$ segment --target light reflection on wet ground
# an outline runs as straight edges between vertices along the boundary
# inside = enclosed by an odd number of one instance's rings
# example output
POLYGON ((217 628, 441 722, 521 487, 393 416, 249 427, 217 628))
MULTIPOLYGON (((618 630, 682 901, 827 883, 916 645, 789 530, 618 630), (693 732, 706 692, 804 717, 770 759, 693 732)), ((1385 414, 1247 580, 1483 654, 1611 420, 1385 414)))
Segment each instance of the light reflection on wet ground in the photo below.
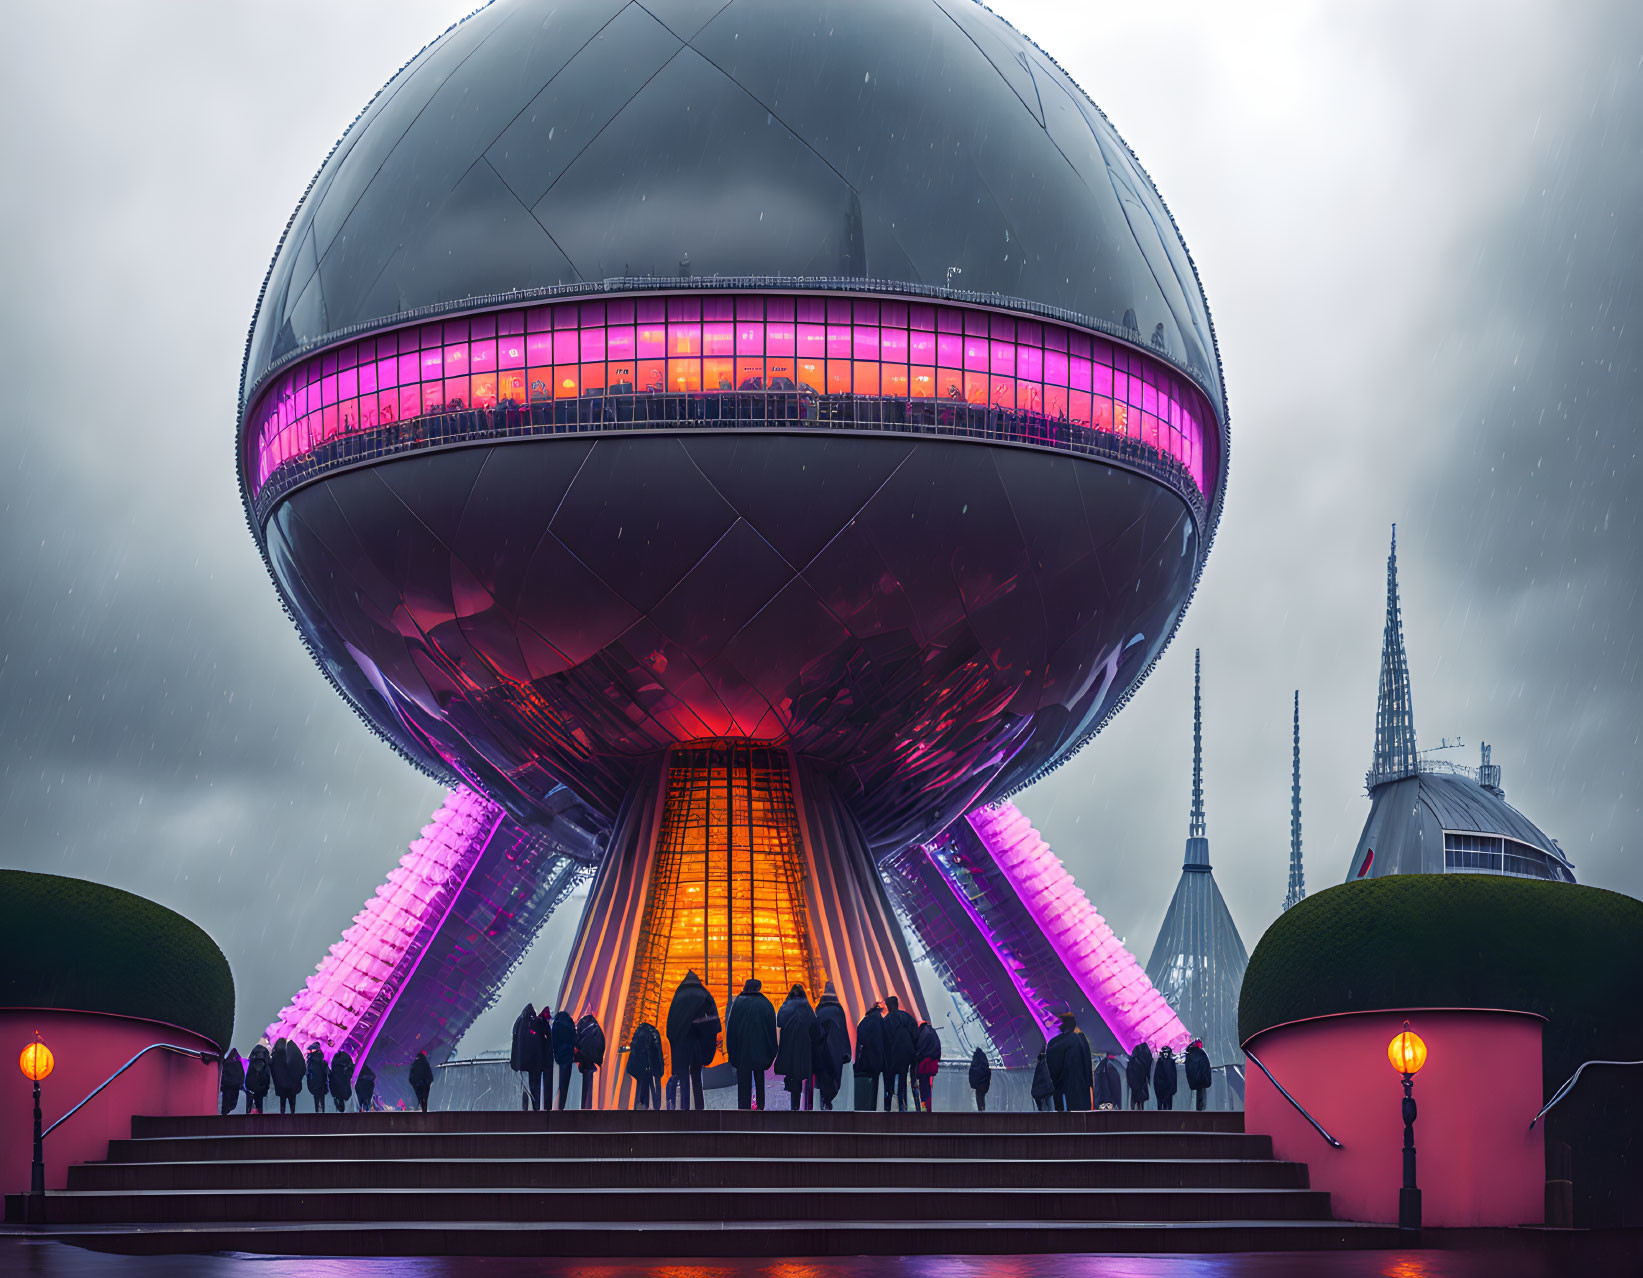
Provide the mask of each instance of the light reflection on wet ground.
POLYGON ((1567 1270, 1519 1249, 1467 1251, 1242 1253, 1229 1255, 862 1257, 795 1260, 736 1260, 685 1262, 456 1258, 283 1258, 234 1255, 133 1257, 96 1254, 70 1246, 0 1237, 0 1274, 61 1278, 524 1278, 528 1275, 544 1278, 1255 1278, 1537 1278, 1567 1270))

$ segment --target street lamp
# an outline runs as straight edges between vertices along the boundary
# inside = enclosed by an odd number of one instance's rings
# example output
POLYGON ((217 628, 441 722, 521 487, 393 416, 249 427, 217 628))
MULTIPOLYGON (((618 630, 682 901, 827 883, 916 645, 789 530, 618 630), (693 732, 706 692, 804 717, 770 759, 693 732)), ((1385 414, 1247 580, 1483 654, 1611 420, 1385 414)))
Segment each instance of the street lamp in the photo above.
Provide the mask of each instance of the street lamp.
POLYGON ((1403 1163, 1403 1183, 1399 1198, 1399 1229, 1420 1230, 1422 1217, 1421 1198, 1416 1177, 1416 1154, 1413 1132, 1417 1109, 1412 1093, 1414 1076, 1427 1061, 1427 1049, 1423 1040, 1409 1029, 1409 1023, 1405 1020, 1403 1031, 1394 1037, 1388 1047, 1388 1058, 1394 1069, 1401 1073, 1403 1090, 1402 1113, 1404 1126, 1403 1163))
POLYGON ((31 1185, 26 1214, 28 1223, 41 1224, 45 1221, 43 1147, 40 1081, 50 1075, 54 1067, 54 1055, 39 1039, 37 1030, 36 1041, 26 1046, 20 1055, 19 1062, 23 1074, 33 1082, 33 1159, 31 1169, 31 1185))

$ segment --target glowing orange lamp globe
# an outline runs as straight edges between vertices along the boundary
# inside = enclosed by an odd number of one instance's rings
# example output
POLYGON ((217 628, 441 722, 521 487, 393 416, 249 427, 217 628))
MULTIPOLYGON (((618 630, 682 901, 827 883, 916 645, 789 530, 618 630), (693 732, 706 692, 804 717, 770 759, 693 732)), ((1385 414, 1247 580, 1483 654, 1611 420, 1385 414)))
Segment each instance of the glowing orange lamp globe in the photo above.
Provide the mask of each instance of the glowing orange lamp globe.
POLYGON ((1427 1058, 1427 1048, 1424 1041, 1416 1034, 1406 1029, 1392 1039, 1388 1048, 1388 1057, 1393 1068, 1404 1074, 1413 1075, 1422 1068, 1427 1058))
POLYGON ((35 1082, 41 1081, 51 1073, 54 1067, 54 1057, 50 1050, 42 1043, 37 1041, 24 1048, 19 1059, 20 1067, 24 1075, 35 1082))

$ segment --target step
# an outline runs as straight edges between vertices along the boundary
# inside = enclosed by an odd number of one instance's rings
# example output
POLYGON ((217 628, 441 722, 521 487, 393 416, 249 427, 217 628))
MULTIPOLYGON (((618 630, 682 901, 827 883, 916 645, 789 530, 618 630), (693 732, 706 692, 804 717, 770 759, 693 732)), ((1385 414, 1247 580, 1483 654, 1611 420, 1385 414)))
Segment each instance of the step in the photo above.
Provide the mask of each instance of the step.
POLYGON ((609 1110, 404 1112, 246 1115, 138 1116, 132 1119, 133 1137, 174 1137, 231 1134, 329 1134, 358 1131, 473 1132, 571 1132, 738 1131, 849 1132, 919 1130, 946 1133, 993 1134, 1113 1132, 1182 1132, 1243 1134, 1243 1112, 1123 1110, 1058 1113, 1015 1113, 951 1111, 930 1114, 849 1110, 799 1111, 776 1109, 759 1112, 728 1110, 690 1111, 609 1110))
POLYGON ((1308 1188, 1305 1164, 1267 1160, 1207 1159, 1111 1159, 1089 1158, 1004 1160, 992 1158, 803 1159, 747 1157, 738 1149, 735 1156, 668 1159, 652 1156, 599 1158, 585 1156, 519 1159, 244 1160, 82 1164, 69 1168, 68 1190, 293 1190, 316 1189, 594 1188, 609 1189, 689 1188, 800 1189, 837 1185, 939 1189, 1009 1186, 1020 1188, 1308 1188))
POLYGON ((808 1222, 869 1221, 936 1217, 962 1223, 979 1220, 1012 1221, 1024 1228, 1046 1221, 1329 1220, 1329 1194, 1301 1189, 1071 1189, 1005 1188, 929 1190, 903 1187, 867 1188, 829 1186, 808 1188, 801 1193, 701 1188, 639 1190, 619 1194, 593 1189, 482 1188, 476 1189, 153 1190, 75 1191, 49 1195, 48 1220, 61 1224, 368 1221, 411 1222, 435 1219, 481 1222, 621 1222, 640 1214, 654 1221, 762 1222, 797 1219, 808 1222))
POLYGON ((347 1225, 218 1223, 206 1226, 155 1226, 100 1228, 52 1227, 42 1235, 94 1250, 122 1254, 156 1254, 234 1252, 272 1255, 389 1256, 658 1257, 892 1256, 974 1254, 1267 1252, 1403 1248, 1408 1244, 1396 1228, 1327 1221, 1254 1221, 1238 1219, 1189 1222, 1123 1221, 1045 1223, 1026 1230, 1014 1221, 952 1222, 913 1216, 903 1219, 819 1223, 802 1220, 773 1220, 752 1224, 639 1220, 589 1226, 573 1223, 475 1223, 434 1219, 417 1222, 361 1221, 347 1225))
POLYGON ((176 1162, 230 1160, 331 1160, 588 1157, 593 1158, 642 1157, 689 1159, 735 1153, 748 1157, 791 1159, 826 1158, 968 1158, 1065 1160, 1071 1158, 1263 1159, 1272 1157, 1270 1136, 1212 1132, 1063 1132, 968 1134, 915 1129, 820 1132, 749 1131, 733 1133, 669 1129, 610 1133, 445 1131, 432 1132, 387 1128, 352 1132, 341 1128, 329 1133, 225 1134, 202 1136, 156 1136, 111 1141, 107 1157, 110 1162, 176 1162))

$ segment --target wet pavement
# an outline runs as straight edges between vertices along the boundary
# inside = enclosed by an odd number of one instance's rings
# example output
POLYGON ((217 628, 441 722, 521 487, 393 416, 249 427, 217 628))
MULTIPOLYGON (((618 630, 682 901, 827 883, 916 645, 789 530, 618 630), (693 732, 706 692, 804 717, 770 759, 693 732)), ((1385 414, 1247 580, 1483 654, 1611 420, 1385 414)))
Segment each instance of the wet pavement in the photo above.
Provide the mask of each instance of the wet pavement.
POLYGON ((397 1278, 631 1278, 1254 1278, 1530 1278, 1593 1271, 1628 1275, 1643 1272, 1635 1240, 1599 1242, 1547 1259, 1536 1246, 1491 1245, 1472 1250, 1253 1253, 1210 1255, 867 1257, 669 1262, 605 1260, 442 1258, 289 1258, 237 1255, 132 1257, 93 1253, 66 1245, 11 1236, 0 1239, 0 1274, 63 1278, 397 1278))

